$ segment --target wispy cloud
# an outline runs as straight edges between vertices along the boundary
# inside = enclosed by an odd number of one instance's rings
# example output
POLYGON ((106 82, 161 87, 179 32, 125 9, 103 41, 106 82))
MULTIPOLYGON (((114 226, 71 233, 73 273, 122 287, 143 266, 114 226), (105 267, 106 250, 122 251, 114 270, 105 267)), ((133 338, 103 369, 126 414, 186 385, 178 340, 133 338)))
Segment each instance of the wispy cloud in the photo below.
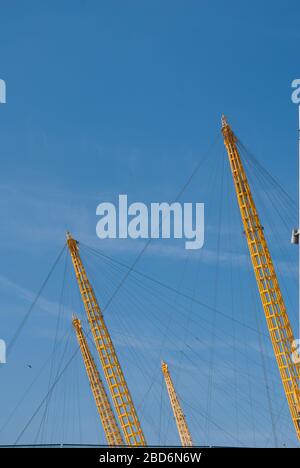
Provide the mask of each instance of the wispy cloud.
MULTIPOLYGON (((36 299, 36 293, 16 283, 1 275, 0 276, 0 289, 2 289, 14 296, 30 304, 36 299)), ((41 296, 40 296, 38 300, 37 307, 47 313, 52 315, 56 315, 59 308, 59 304, 57 302, 48 300, 41 296)), ((67 312, 71 314, 72 312, 70 308, 67 312)))

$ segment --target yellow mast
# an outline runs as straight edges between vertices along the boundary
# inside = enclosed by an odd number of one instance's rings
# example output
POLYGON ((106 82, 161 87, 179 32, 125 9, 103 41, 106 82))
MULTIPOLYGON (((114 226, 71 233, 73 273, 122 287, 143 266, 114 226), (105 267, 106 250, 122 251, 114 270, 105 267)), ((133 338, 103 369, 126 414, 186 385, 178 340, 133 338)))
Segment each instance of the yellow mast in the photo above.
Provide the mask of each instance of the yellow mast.
POLYGON ((161 366, 162 371, 165 381, 170 401, 174 415, 178 431, 182 446, 186 447, 193 446, 192 438, 188 428, 185 416, 183 412, 177 395, 169 371, 168 366, 163 360, 161 366))
POLYGON ((111 395, 124 437, 126 444, 134 446, 145 446, 146 442, 136 411, 133 401, 117 356, 116 352, 92 287, 89 281, 83 264, 78 251, 78 242, 71 237, 70 233, 67 233, 67 243, 71 256, 79 288, 95 343, 111 395))
POLYGON ((236 138, 224 115, 222 121, 222 131, 224 138, 224 143, 227 151, 235 187, 238 203, 252 263, 257 284, 271 339, 281 378, 291 415, 298 439, 300 440, 300 401, 299 378, 300 365, 292 361, 292 355, 294 348, 294 337, 284 301, 271 257, 246 175, 236 144, 236 138))
POLYGON ((82 329, 81 322, 77 317, 73 316, 72 322, 80 348, 90 385, 100 417, 108 444, 111 446, 119 446, 124 445, 123 439, 110 403, 109 399, 93 358, 89 349, 87 341, 82 329))

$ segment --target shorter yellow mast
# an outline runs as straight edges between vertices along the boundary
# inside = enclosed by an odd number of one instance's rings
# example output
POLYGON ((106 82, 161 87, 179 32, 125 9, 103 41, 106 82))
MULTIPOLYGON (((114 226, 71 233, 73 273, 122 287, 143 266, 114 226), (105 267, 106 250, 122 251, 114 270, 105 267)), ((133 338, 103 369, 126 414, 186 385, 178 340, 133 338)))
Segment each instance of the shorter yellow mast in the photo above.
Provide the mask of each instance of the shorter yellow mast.
POLYGON ((187 425, 186 419, 180 404, 179 399, 177 395, 169 371, 168 366, 163 360, 161 366, 167 389, 170 401, 174 415, 178 431, 182 446, 186 447, 193 446, 192 438, 187 425))
POLYGON ((112 409, 105 389, 87 343, 87 341, 82 329, 81 322, 77 317, 73 316, 72 322, 80 348, 90 385, 105 434, 107 441, 110 446, 117 446, 124 445, 123 439, 114 414, 112 409))

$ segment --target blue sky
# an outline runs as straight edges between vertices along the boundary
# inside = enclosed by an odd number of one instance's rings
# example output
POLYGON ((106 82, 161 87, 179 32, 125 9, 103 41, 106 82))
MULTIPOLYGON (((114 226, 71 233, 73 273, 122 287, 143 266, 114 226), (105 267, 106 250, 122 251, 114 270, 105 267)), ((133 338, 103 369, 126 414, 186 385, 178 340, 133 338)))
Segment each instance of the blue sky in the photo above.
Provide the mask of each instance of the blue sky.
MULTIPOLYGON (((160 358, 169 360, 197 444, 274 445, 272 415, 279 445, 296 443, 271 350, 245 246, 220 131, 220 116, 224 112, 241 140, 296 201, 297 197, 297 111, 290 98, 292 80, 298 77, 299 3, 293 0, 268 2, 204 1, 31 1, 1 2, 0 55, 0 77, 7 83, 7 104, 0 106, 1 210, 0 251, 1 324, 0 337, 10 341, 65 240, 67 228, 81 241, 129 265, 144 245, 140 241, 100 241, 95 234, 97 203, 116 200, 119 193, 126 193, 131 201, 173 201, 204 154, 210 155, 185 192, 181 200, 206 203, 206 241, 202 251, 187 254, 180 242, 154 241, 138 263, 139 269, 233 317, 233 321, 143 280, 143 287, 130 278, 106 313, 149 442, 179 443, 160 375, 160 358), (266 394, 266 374, 271 392, 266 394)), ((56 371, 63 347, 66 361, 76 347, 69 320, 74 307, 84 317, 69 265, 62 295, 64 263, 63 259, 18 339, 7 363, 1 370, 0 426, 4 423, 55 346, 56 354, 52 368, 56 371)), ((42 424, 40 412, 23 436, 22 441, 104 442, 80 359, 76 360, 50 400, 48 418, 42 424)), ((284 203, 275 209, 279 195, 258 178, 253 180, 253 187, 274 254, 294 327, 297 313, 297 252, 289 244, 290 230, 297 222, 284 203)), ((1 443, 13 443, 46 392, 52 365, 48 364, 0 436, 1 443)), ((93 261, 86 250, 86 258, 102 305, 108 299, 124 272, 98 258, 93 261)))

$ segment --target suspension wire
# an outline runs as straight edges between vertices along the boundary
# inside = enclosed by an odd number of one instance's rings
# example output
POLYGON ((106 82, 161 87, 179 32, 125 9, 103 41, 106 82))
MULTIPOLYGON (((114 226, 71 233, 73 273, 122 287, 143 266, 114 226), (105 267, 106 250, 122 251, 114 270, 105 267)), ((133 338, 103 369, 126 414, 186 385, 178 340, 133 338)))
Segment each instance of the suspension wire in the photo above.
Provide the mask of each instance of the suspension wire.
MULTIPOLYGON (((237 319, 233 319, 232 316, 210 305, 203 302, 198 299, 193 299, 193 297, 186 293, 179 291, 175 288, 155 278, 136 269, 132 269, 132 272, 151 281, 156 284, 161 286, 166 289, 179 295, 186 299, 190 300, 195 303, 209 310, 218 314, 231 321, 233 321, 241 326, 250 330, 255 333, 259 333, 257 329, 248 324, 246 324, 237 319)), ((91 248, 81 243, 79 244, 90 250, 95 254, 99 254, 100 257, 106 258, 122 266, 127 269, 131 268, 124 263, 109 256, 98 249, 91 248)), ((268 336, 266 333, 260 332, 264 336, 268 336)))
MULTIPOLYGON (((269 413, 271 422, 271 426, 274 443, 276 448, 278 447, 278 438, 273 407, 272 399, 271 395, 269 379, 268 375, 267 366, 264 353, 265 353, 263 345, 262 337, 260 333, 258 333, 258 341, 263 372, 263 376, 265 383, 265 388, 268 406, 269 413)), ((261 329, 260 324, 257 308, 257 304, 255 300, 256 296, 254 292, 254 286, 252 282, 252 286, 251 291, 252 303, 252 307, 254 311, 254 315, 255 321, 258 331, 261 329)), ((248 259, 249 266, 251 266, 250 256, 248 259)))
MULTIPOLYGON (((189 326, 191 319, 192 312, 194 303, 191 299, 190 305, 186 313, 186 326, 184 331, 185 335, 182 341, 182 347, 186 346, 189 333, 189 326)), ((209 193, 208 201, 206 202, 206 206, 210 207, 213 204, 211 203, 214 191, 214 187, 215 185, 213 181, 216 176, 216 171, 211 170, 210 177, 207 177, 209 193)), ((192 299, 195 299, 196 290, 196 286, 200 271, 200 267, 201 261, 203 254, 203 250, 201 250, 199 257, 197 261, 197 269, 194 281, 192 295, 191 294, 192 299)), ((175 381, 174 383, 176 388, 178 388, 181 376, 182 367, 182 361, 184 356, 182 352, 180 352, 179 365, 178 364, 179 369, 175 376, 175 381)), ((169 428, 171 416, 171 412, 169 412, 169 416, 167 424, 167 429, 165 432, 165 443, 166 445, 167 436, 169 428)), ((179 294, 177 293, 176 298, 179 294)))
MULTIPOLYGON (((63 278, 61 291, 60 295, 59 306, 59 311, 56 322, 55 334, 53 346, 53 357, 51 361, 50 371, 49 375, 48 388, 49 389, 54 370, 54 365, 56 353, 57 344, 59 328, 61 322, 62 312, 62 304, 66 278, 66 273, 67 269, 68 261, 67 251, 66 250, 65 263, 63 273, 63 278)), ((41 434, 41 441, 43 440, 45 429, 49 404, 51 395, 50 395, 45 404, 44 412, 43 416, 41 420, 40 428, 38 432, 37 437, 41 434)))
MULTIPOLYGON (((261 183, 260 187, 266 199, 276 212, 278 217, 281 221, 283 226, 285 226, 287 233, 286 235, 289 236, 291 226, 297 216, 297 209, 296 204, 278 183, 270 176, 273 189, 273 195, 263 188, 266 184, 266 177, 264 174, 263 170, 259 170, 258 162, 253 167, 258 170, 253 170, 250 172, 251 176, 256 176, 261 183), (281 192, 291 202, 286 204, 285 204, 277 192, 277 187, 281 192), (291 216, 289 222, 283 215, 283 213, 287 214, 290 208, 292 209, 291 216), (279 208, 281 204, 282 209, 279 208)), ((297 270, 297 262, 294 262, 294 257, 292 258, 291 249, 283 249, 281 240, 275 224, 269 212, 269 206, 265 205, 263 200, 262 200, 265 210, 264 214, 270 226, 270 230, 274 236, 276 248, 282 257, 284 263, 283 266, 289 274, 290 280, 298 284, 297 275, 292 268, 294 264, 297 270), (286 259, 290 256, 290 260, 286 259)), ((280 275, 280 280, 286 296, 290 304, 290 313, 295 312, 296 317, 296 305, 294 299, 292 300, 288 286, 287 288, 286 278, 281 269, 280 262, 277 266, 277 269, 280 275)), ((246 160, 251 162, 254 157, 243 146, 243 150, 246 154, 246 160)))
MULTIPOLYGON (((131 291, 129 296, 128 294, 128 299, 129 301, 133 300, 134 297, 131 291)), ((149 312, 155 315, 153 311, 155 309, 151 308, 149 312)), ((168 303, 164 297, 158 300, 161 300, 165 302, 168 303)), ((140 307, 140 308, 144 308, 143 304, 141 302, 140 307)), ((200 339, 196 336, 195 335, 194 339, 198 340, 200 339)), ((185 330, 185 327, 181 325, 181 329, 185 330)), ((149 299, 147 299, 147 303, 148 301, 150 305, 149 299)), ((203 325, 201 325, 202 330, 203 329, 203 325)), ((228 342, 229 347, 230 346, 230 342, 228 342)), ((160 320, 158 317, 158 321, 160 322, 160 320)), ((254 364, 256 364, 254 360, 253 363, 254 364)), ((138 295, 140 298, 140 293, 138 295)), ((147 316, 144 317, 147 319, 147 316)), ((172 305, 171 303, 168 305, 172 305)), ((148 322, 151 323, 151 322, 152 321, 148 322)), ((176 339, 178 339, 177 336, 176 339)), ((201 357, 200 354, 199 357, 201 357)), ((139 300, 138 298, 137 301, 139 300)))
MULTIPOLYGON (((294 220, 296 211, 296 207, 295 207, 290 204, 285 202, 283 198, 279 196, 279 191, 283 191, 279 185, 275 185, 271 183, 272 189, 272 196, 265 188, 266 184, 270 181, 266 178, 265 174, 261 171, 257 165, 252 165, 249 177, 253 179, 255 176, 260 183, 260 188, 263 192, 264 196, 268 199, 271 204, 276 212, 278 217, 286 228, 288 233, 290 230, 290 221, 294 220), (283 211, 287 217, 289 212, 290 208, 291 210, 290 215, 291 217, 289 221, 283 216, 283 211), (282 205, 282 210, 278 208, 282 205)), ((247 152, 244 156, 246 162, 251 162, 251 156, 250 158, 247 152)))
POLYGON ((124 309, 123 312, 124 314, 124 309))
MULTIPOLYGON (((162 301, 172 307, 172 303, 168 303, 168 302, 164 296, 163 296, 159 298, 159 301, 162 301)), ((128 296, 128 300, 131 301, 135 298, 134 297, 132 292, 132 290, 128 296)), ((138 293, 138 299, 135 300, 139 302, 140 302, 140 293, 138 293)), ((153 296, 153 290, 149 288, 148 292, 152 294, 153 296)), ((150 313, 154 314, 153 309, 154 311, 153 306, 150 310, 150 313)), ((184 325, 180 325, 181 329, 181 330, 185 330, 185 329, 184 325)), ((143 304, 141 302, 140 304, 140 308, 144 308, 143 304)), ((108 275, 108 271, 106 266, 106 276, 108 275)), ((198 337, 196 336, 195 335, 194 339, 198 340, 198 337)), ((147 299, 147 303, 149 303, 150 305, 149 299, 147 299)), ((227 342, 228 346, 230 346, 230 342, 227 342)), ((143 285, 144 290, 146 290, 145 286, 143 285)), ((147 315, 145 316, 146 320, 148 318, 147 315)), ((124 290, 124 294, 126 291, 126 287, 124 290)), ((255 361, 252 361, 254 365, 255 363, 256 365, 255 361)), ((159 322, 161 321, 159 320, 161 319, 157 318, 159 322)), ((201 325, 202 330, 203 329, 203 325, 201 325)), ((267 337, 268 337, 268 335, 264 335, 267 337)), ((139 283, 136 284, 139 285, 139 283)), ((151 323, 151 322, 152 321, 148 322, 151 323)), ((177 336, 176 339, 178 339, 177 336)), ((159 297, 158 295, 157 298, 159 297)), ((174 318, 173 321, 174 323, 174 318)))
MULTIPOLYGON (((271 395, 269 380, 268 376, 266 363, 264 353, 263 343, 262 342, 260 334, 258 337, 261 358, 262 362, 263 374, 265 382, 265 384, 267 399, 269 410, 271 421, 271 425, 275 448, 278 448, 278 438, 274 415, 273 406, 271 395)), ((260 324, 258 318, 257 312, 257 308, 255 306, 254 309, 254 313, 258 329, 260 328, 260 324)))
MULTIPOLYGON (((138 369, 139 369, 145 380, 148 378, 152 379, 148 375, 150 375, 146 369, 145 371, 145 369, 138 353, 135 353, 131 346, 130 345, 130 338, 128 341, 129 352, 131 356, 132 360, 132 361, 138 369)), ((122 323, 124 328, 129 332, 129 328, 126 322, 123 318, 124 306, 123 302, 122 304, 122 312, 120 312, 119 307, 115 306, 117 308, 119 319, 119 323, 122 323)), ((151 420, 150 423, 153 428, 155 425, 155 421, 150 417, 151 420)), ((92 279, 93 280, 93 276, 91 272, 89 270, 88 274, 92 279)), ((90 340, 93 347, 96 349, 95 343, 91 340, 90 340)), ((97 288, 94 286, 94 289, 96 293, 96 294, 98 298, 97 292, 97 288)), ((143 409, 141 407, 140 413, 144 413, 143 409)), ((97 284, 93 281, 93 285, 97 284)), ((146 420, 146 416, 144 415, 144 416, 146 420)), ((123 288, 124 290, 124 285, 123 288)), ((127 335, 122 335, 125 336, 127 335)))
POLYGON ((75 357, 78 351, 78 348, 77 348, 58 375, 44 397, 42 399, 25 425, 17 437, 13 445, 17 445, 19 441, 35 417, 39 412, 43 405, 46 401, 49 395, 50 394, 51 394, 55 387, 62 377, 75 357))
POLYGON ((124 312, 124 311, 123 310, 123 312, 124 312))
MULTIPOLYGON (((284 260, 284 265, 288 273, 291 280, 296 283, 297 281, 296 275, 294 275, 290 264, 287 258, 287 254, 283 249, 281 245, 282 243, 280 238, 273 224, 271 217, 269 214, 268 210, 266 210, 265 216, 269 223, 271 227, 271 231, 274 236, 276 243, 276 247, 284 260)), ((279 264, 276 264, 277 270, 280 275, 280 281, 284 290, 286 296, 291 304, 291 310, 295 310, 295 307, 293 306, 294 302, 291 297, 286 281, 285 276, 282 272, 279 264)), ((272 206, 273 202, 266 191, 266 196, 269 200, 272 206)))
MULTIPOLYGON (((216 314, 221 312, 214 310, 217 308, 212 308, 193 299, 193 296, 189 297, 189 295, 180 292, 174 288, 165 285, 159 281, 154 279, 135 270, 135 266, 141 257, 148 246, 147 243, 140 253, 131 267, 129 267, 126 265, 122 264, 122 267, 129 269, 129 270, 125 276, 119 284, 117 288, 105 305, 105 309, 108 307, 124 283, 131 272, 137 273, 137 274, 157 283, 158 284, 168 289, 174 293, 182 296, 187 299, 192 300, 193 303, 197 302, 201 305, 209 309, 214 311, 216 314)), ((60 373, 57 373, 56 378, 51 386, 49 390, 54 389, 57 379, 60 380, 61 376, 66 369, 68 364, 64 367, 60 373)), ((35 415, 34 414, 32 418, 28 423, 28 424, 20 434, 17 440, 17 442, 26 430, 28 426, 31 422, 35 415)), ((246 326, 246 328, 251 328, 253 327, 248 327, 245 323, 235 320, 233 321, 238 323, 243 326, 246 326)), ((184 191, 189 182, 193 178, 194 174, 193 173, 183 190, 184 191)), ((258 331, 253 328, 251 331, 255 331, 260 335, 266 335, 258 331)), ((113 261, 110 257, 103 255, 107 258, 113 261)), ((180 198, 181 194, 175 199, 177 200, 180 198)), ((229 314, 226 318, 230 318, 229 314)), ((43 404, 42 400, 41 407, 43 404)))
MULTIPOLYGON (((210 349, 209 368, 209 372, 207 392, 206 414, 205 427, 205 434, 206 440, 208 443, 210 436, 210 425, 212 408, 213 388, 214 379, 215 353, 215 339, 216 317, 216 313, 214 310, 212 320, 212 329, 210 338, 211 340, 210 349)), ((215 310, 217 306, 217 300, 219 284, 220 262, 221 233, 222 225, 222 209, 223 205, 222 203, 224 199, 223 194, 224 174, 225 162, 225 158, 222 158, 221 179, 221 185, 219 205, 218 220, 217 249, 216 247, 217 259, 215 272, 214 291, 214 301, 213 306, 215 310)))
MULTIPOLYGON (((190 402, 183 400, 182 401, 185 406, 189 407, 193 410, 198 413, 204 418, 206 417, 206 413, 202 411, 197 407, 195 405, 191 405, 190 402)), ((213 420, 211 421, 214 426, 221 431, 231 439, 235 442, 236 442, 233 435, 226 430, 225 430, 215 421, 213 420)), ((239 440, 237 441, 240 445, 245 446, 245 444, 241 441, 239 440)))
MULTIPOLYGON (((127 279, 149 246, 152 242, 152 238, 149 239, 139 253, 135 259, 125 275, 121 281, 106 305, 106 309, 109 306, 122 287, 123 284, 127 279)), ((213 146, 214 147, 218 137, 217 137, 211 146, 202 160, 197 163, 194 169, 183 186, 174 200, 173 203, 176 203, 182 196, 200 168, 208 158, 208 157, 213 146)))
POLYGON ((248 149, 243 143, 239 137, 237 141, 238 146, 245 152, 248 157, 248 158, 252 163, 254 165, 259 169, 261 173, 265 175, 266 179, 268 179, 270 183, 271 184, 279 189, 285 197, 288 202, 289 202, 290 206, 297 210, 297 204, 293 197, 284 189, 281 185, 268 171, 254 155, 248 149))
MULTIPOLYGON (((245 152, 248 157, 247 160, 245 157, 246 162, 252 163, 252 166, 258 170, 258 175, 254 170, 250 171, 250 177, 256 175, 259 181, 263 177, 267 179, 270 183, 274 189, 279 188, 284 195, 287 200, 289 207, 294 208, 294 201, 287 193, 268 172, 249 152, 239 140, 238 143, 239 149, 241 149, 245 152)), ((262 337, 260 333, 258 333, 259 346, 262 363, 263 374, 264 378, 269 411, 271 420, 271 424, 273 437, 275 446, 278 447, 278 438, 275 419, 272 402, 270 390, 270 386, 268 377, 266 364, 264 354, 263 346, 262 337)), ((281 212, 278 209, 272 198, 268 192, 264 190, 264 193, 273 207, 276 211, 284 225, 287 226, 281 212)), ((260 325, 258 320, 257 311, 256 307, 254 307, 255 313, 255 318, 258 330, 260 330, 260 325)), ((276 232, 274 228, 272 232, 276 232)), ((280 246, 280 242, 278 242, 278 246, 280 246)), ((250 265, 250 261, 248 258, 249 263, 250 265)))
MULTIPOLYGON (((233 356, 234 388, 234 400, 236 423, 236 437, 238 441, 240 437, 239 428, 239 419, 238 396, 238 390, 237 361, 237 349, 236 330, 235 323, 232 321, 233 352, 233 356)), ((230 294, 231 312, 233 318, 235 311, 234 288, 233 269, 233 265, 232 256, 230 256, 229 288, 230 294)), ((225 179, 225 190, 224 199, 227 200, 229 199, 229 178, 230 174, 228 172, 228 176, 225 179)), ((233 246, 232 233, 229 229, 228 244, 228 248, 229 252, 233 252, 233 246)), ((230 209, 233 204, 229 203, 228 217, 229 219, 229 225, 233 227, 232 217, 232 213, 230 209)), ((224 150, 224 159, 226 159, 225 154, 225 147, 224 150)), ((249 382, 249 375, 248 380, 249 382)))
POLYGON ((22 320, 20 324, 7 347, 7 352, 9 353, 13 347, 30 315, 40 296, 49 280, 59 261, 62 256, 64 251, 66 247, 65 243, 63 247, 60 251, 55 261, 40 288, 36 296, 22 320))

